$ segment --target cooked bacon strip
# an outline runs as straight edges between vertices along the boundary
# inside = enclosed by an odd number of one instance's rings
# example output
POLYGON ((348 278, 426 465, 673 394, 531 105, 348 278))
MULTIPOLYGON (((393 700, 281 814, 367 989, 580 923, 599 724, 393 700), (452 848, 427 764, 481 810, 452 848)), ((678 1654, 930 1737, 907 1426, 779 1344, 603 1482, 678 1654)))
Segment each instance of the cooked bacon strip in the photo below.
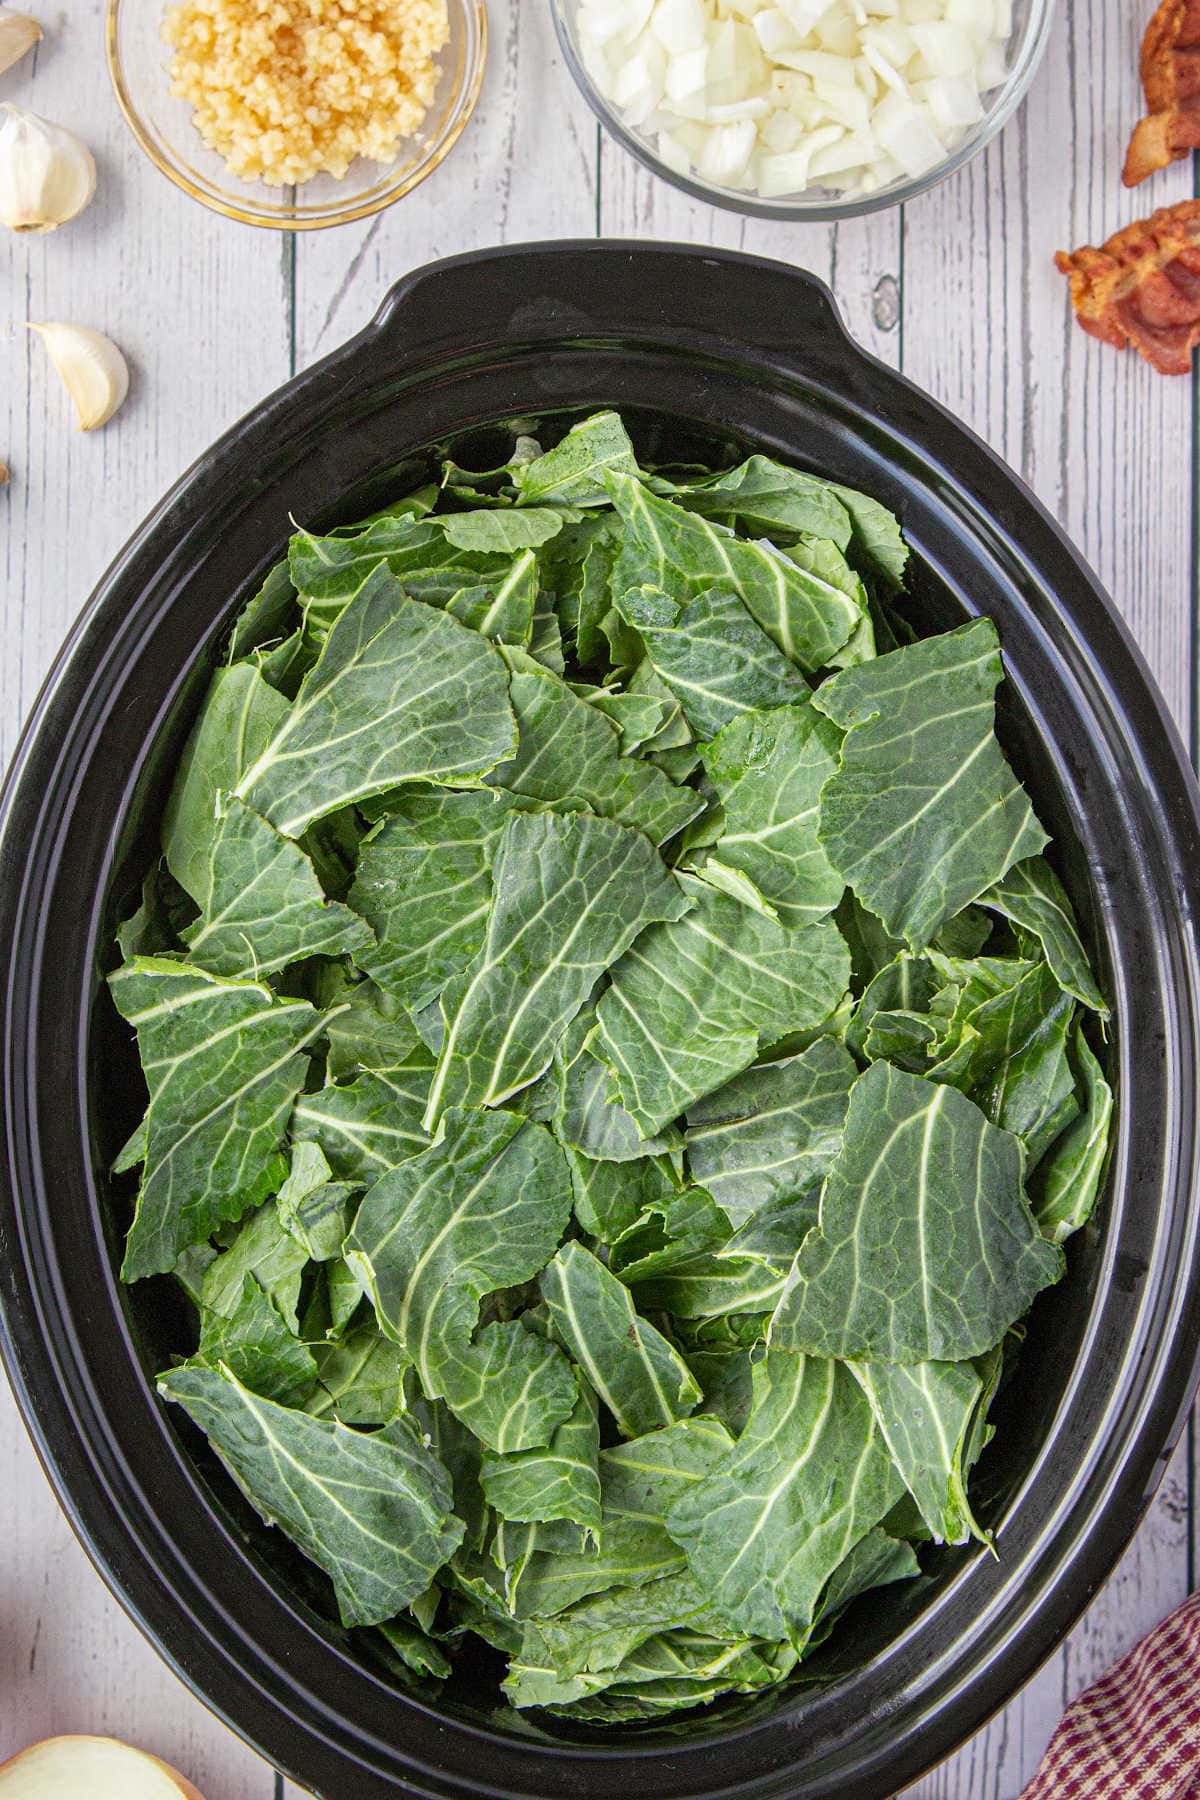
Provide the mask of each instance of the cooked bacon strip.
POLYGON ((1126 186, 1135 186, 1151 174, 1200 147, 1200 0, 1162 0, 1148 27, 1142 45, 1140 69, 1148 113, 1135 128, 1127 152, 1123 177, 1126 186))
POLYGON ((1193 350, 1200 341, 1200 200, 1190 200, 1156 211, 1148 220, 1134 223, 1110 237, 1100 249, 1088 245, 1072 253, 1058 252, 1055 265, 1069 278, 1072 303, 1081 326, 1092 335, 1120 349, 1131 343, 1154 368, 1163 374, 1188 374, 1193 350))

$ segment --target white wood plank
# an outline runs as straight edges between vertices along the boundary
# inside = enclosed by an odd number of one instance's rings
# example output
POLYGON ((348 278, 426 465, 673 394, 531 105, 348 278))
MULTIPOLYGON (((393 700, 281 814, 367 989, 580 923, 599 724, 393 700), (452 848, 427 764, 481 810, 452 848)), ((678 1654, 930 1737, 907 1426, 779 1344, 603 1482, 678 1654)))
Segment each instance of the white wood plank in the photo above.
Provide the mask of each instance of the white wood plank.
POLYGON ((6 755, 58 644, 105 566, 154 501, 219 432, 287 375, 288 358, 284 270, 275 238, 216 218, 171 186, 137 152, 98 64, 104 8, 90 0, 48 22, 48 40, 5 78, 4 96, 71 125, 92 146, 100 170, 97 197, 82 217, 52 234, 9 238, 0 253, 8 264, 0 278, 0 455, 11 467, 12 481, 0 501, 0 598, 8 642, 20 648, 0 665, 0 754, 6 755), (106 330, 125 350, 133 375, 124 411, 102 432, 79 435, 66 397, 38 340, 19 328, 25 319, 79 322, 106 330))
MULTIPOLYGON (((1129 621, 1182 727, 1188 730, 1192 679, 1189 631, 1192 558, 1191 383, 1160 378, 1132 353, 1119 354, 1084 337, 1070 316, 1065 283, 1052 266, 1053 251, 1101 240, 1118 226, 1191 191, 1190 171, 1183 166, 1130 196, 1118 176, 1129 131, 1138 113, 1137 46, 1147 9, 1113 9, 1096 0, 1078 0, 1059 16, 1046 62, 1023 111, 988 155, 906 211, 904 302, 905 370, 968 421, 1025 476, 1090 558, 1129 621)), ((1012 1800, 1032 1774, 1064 1706, 1187 1593, 1192 1565, 1187 1537, 1190 1474, 1185 1447, 1177 1456, 1144 1524, 1118 1569, 1059 1653, 994 1722, 943 1768, 908 1792, 905 1800, 1012 1800)))
MULTIPOLYGON (((42 13, 48 36, 38 52, 4 77, 3 96, 72 126, 92 145, 99 167, 98 197, 82 218, 46 237, 8 238, 0 253, 0 456, 12 467, 11 485, 0 493, 0 624, 9 651, 0 661, 0 758, 6 759, 56 648, 107 563, 153 502, 208 443, 288 372, 285 276, 277 240, 214 218, 174 189, 142 159, 121 120, 102 69, 103 7, 98 0, 78 0, 72 7, 42 13), (74 321, 104 328, 125 348, 134 374, 131 396, 124 411, 104 431, 83 437, 74 430, 70 406, 37 340, 17 328, 26 319, 74 321)), ((51 1731, 100 1731, 133 1739, 181 1766, 213 1800, 272 1800, 275 1779, 269 1768, 191 1697, 139 1635, 92 1571, 54 1502, 4 1386, 0 1385, 0 1520, 7 1549, 0 1566, 0 1757, 51 1731)))
POLYGON ((596 218, 596 128, 591 116, 569 111, 565 103, 571 79, 561 62, 548 7, 519 0, 489 0, 490 55, 477 113, 444 165, 415 192, 371 222, 301 237, 296 246, 296 366, 304 366, 366 323, 392 283, 410 271, 436 259, 496 243, 594 235, 596 218))
POLYGON ((1139 31, 1148 8, 1114 9, 1099 0, 1080 0, 1060 12, 1047 58, 1024 108, 996 145, 959 175, 905 210, 905 371, 965 419, 1029 481, 1097 569, 1134 631, 1175 713, 1186 729, 1189 695, 1192 382, 1158 376, 1133 351, 1117 352, 1085 336, 1071 318, 1065 281, 1052 266, 1054 250, 1099 242, 1124 223, 1191 193, 1191 169, 1183 163, 1130 194, 1119 182, 1125 146, 1141 105, 1136 74, 1139 31))
POLYGON ((209 1800, 273 1800, 274 1776, 270 1768, 192 1697, 106 1591, 55 1502, 21 1424, 6 1383, 0 1382, 0 1487, 5 1548, 0 1575, 0 1761, 40 1738, 66 1733, 90 1733, 116 1737, 159 1755, 189 1777, 209 1800))

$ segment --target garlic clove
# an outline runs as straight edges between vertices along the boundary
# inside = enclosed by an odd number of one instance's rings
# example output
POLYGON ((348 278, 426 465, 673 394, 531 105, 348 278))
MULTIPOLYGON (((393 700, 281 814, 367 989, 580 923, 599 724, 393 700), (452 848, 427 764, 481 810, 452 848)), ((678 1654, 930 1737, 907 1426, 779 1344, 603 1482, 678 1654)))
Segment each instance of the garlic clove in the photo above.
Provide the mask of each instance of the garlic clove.
POLYGON ((15 231, 46 232, 76 217, 91 201, 96 187, 96 167, 89 149, 69 130, 10 103, 0 105, 0 221, 15 231))
POLYGON ((30 323, 28 327, 40 336, 76 407, 80 431, 96 430, 112 418, 126 398, 129 382, 128 366, 120 350, 108 337, 90 328, 60 323, 30 323))
POLYGON ((0 4, 0 73, 4 72, 22 58, 44 35, 36 19, 0 4))

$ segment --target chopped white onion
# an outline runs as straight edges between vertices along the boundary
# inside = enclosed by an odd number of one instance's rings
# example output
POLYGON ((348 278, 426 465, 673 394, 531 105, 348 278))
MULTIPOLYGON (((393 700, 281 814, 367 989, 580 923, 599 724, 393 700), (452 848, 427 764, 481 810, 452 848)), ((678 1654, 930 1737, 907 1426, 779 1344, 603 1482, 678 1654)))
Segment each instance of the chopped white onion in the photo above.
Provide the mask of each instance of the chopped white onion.
POLYGON ((702 0, 655 0, 650 30, 671 56, 678 56, 708 46, 709 20, 702 0))
POLYGON ((802 35, 784 12, 779 7, 765 7, 755 14, 751 22, 763 51, 770 56, 782 49, 798 48, 802 41, 802 35))
POLYGON ((925 173, 947 158, 985 118, 985 96, 1006 81, 1013 21, 1012 0, 578 0, 579 47, 589 76, 631 128, 648 136, 665 168, 727 189, 751 189, 772 200, 821 188, 853 194, 875 193, 925 173))

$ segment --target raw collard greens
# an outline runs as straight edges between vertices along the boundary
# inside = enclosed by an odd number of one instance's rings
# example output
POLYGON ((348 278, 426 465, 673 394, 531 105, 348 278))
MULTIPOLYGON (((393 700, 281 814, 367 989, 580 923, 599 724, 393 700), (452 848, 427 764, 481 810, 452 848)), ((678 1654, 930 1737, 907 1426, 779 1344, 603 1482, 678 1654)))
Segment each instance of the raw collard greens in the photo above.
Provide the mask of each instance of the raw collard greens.
POLYGON ((872 499, 757 455, 722 473, 641 469, 620 418, 587 418, 547 451, 525 437, 497 470, 459 468, 358 525, 298 536, 241 616, 181 760, 139 908, 121 928, 111 996, 136 1034, 150 1103, 116 1170, 141 1170, 122 1272, 128 1281, 172 1272, 193 1304, 197 1329, 158 1384, 200 1426, 252 1506, 327 1574, 339 1614, 406 1680, 444 1680, 469 1633, 507 1658, 507 1699, 595 1723, 648 1720, 785 1680, 864 1591, 915 1576, 922 1544, 987 1540, 968 1498, 994 1395, 1030 1305, 1063 1272, 1062 1241, 1088 1219, 1102 1178, 1113 1100, 1100 1063, 1106 1009, 1032 805, 993 735, 1000 648, 988 619, 920 639, 906 620, 904 543, 896 520, 872 499))

